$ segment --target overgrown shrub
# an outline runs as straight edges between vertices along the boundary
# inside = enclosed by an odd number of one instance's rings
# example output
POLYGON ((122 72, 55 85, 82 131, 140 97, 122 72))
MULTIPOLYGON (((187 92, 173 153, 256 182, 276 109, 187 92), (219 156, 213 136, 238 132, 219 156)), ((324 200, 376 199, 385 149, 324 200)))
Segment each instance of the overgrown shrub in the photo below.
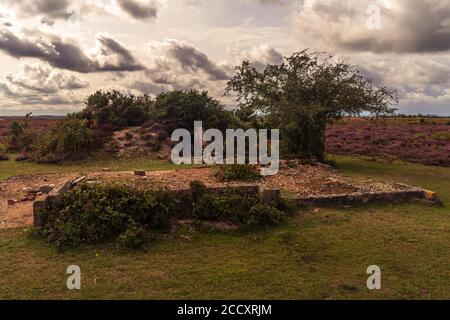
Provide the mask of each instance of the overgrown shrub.
POLYGON ((120 234, 117 240, 117 246, 124 247, 134 249, 138 249, 144 246, 146 242, 147 235, 146 231, 143 227, 138 225, 134 222, 131 222, 127 227, 124 232, 120 234))
POLYGON ((247 218, 246 224, 251 226, 266 225, 280 224, 286 219, 286 215, 287 214, 272 206, 260 204, 258 204, 251 208, 247 218))
POLYGON ((88 97, 85 108, 81 111, 71 115, 72 117, 89 121, 90 124, 96 127, 104 125, 112 125, 118 128, 130 126, 136 126, 142 124, 149 119, 150 110, 153 103, 152 99, 148 96, 144 95, 142 96, 126 95, 116 90, 106 91, 108 92, 99 91, 88 97))
POLYGON ((11 124, 11 128, 9 134, 8 141, 8 145, 7 149, 11 151, 17 151, 15 152, 25 151, 29 151, 34 143, 38 135, 36 131, 30 128, 27 123, 29 115, 27 115, 22 122, 15 121, 11 124))
POLYGON ((61 197, 61 199, 52 205, 49 212, 46 216, 47 221, 45 227, 39 232, 58 247, 75 246, 81 244, 90 244, 103 242, 109 240, 117 241, 118 244, 134 247, 138 247, 145 243, 146 230, 163 230, 168 228, 173 214, 173 208, 174 202, 166 192, 134 189, 120 184, 99 184, 95 185, 81 184, 61 197))
POLYGON ((436 132, 431 135, 431 139, 441 141, 445 141, 450 142, 450 131, 438 131, 440 132, 436 132))
POLYGON ((31 159, 40 162, 56 162, 66 160, 76 160, 82 158, 91 151, 94 143, 93 131, 89 128, 86 120, 70 119, 71 118, 62 120, 46 135, 37 140, 33 148, 31 159))
POLYGON ((184 128, 192 131, 194 125, 194 121, 203 121, 203 128, 216 128, 220 130, 224 130, 230 127, 233 127, 233 123, 237 121, 231 112, 226 111, 221 103, 217 100, 209 96, 207 91, 200 92, 196 90, 191 90, 187 91, 181 90, 174 90, 176 91, 164 92, 157 96, 151 112, 152 119, 157 121, 166 120, 170 121, 174 128, 184 128))
POLYGON ((207 192, 207 188, 202 182, 195 180, 190 182, 190 197, 193 204, 197 203, 207 192))
POLYGON ((257 194, 246 194, 230 191, 224 194, 217 194, 212 192, 208 192, 205 186, 199 182, 195 181, 191 183, 191 196, 193 204, 193 216, 200 220, 224 221, 240 225, 256 226, 257 225, 271 225, 280 223, 286 218, 286 214, 280 210, 285 208, 282 203, 276 203, 269 205, 261 205, 257 194))
POLYGON ((16 121, 12 122, 10 131, 9 136, 9 149, 13 151, 19 151, 23 149, 24 145, 24 129, 22 124, 16 121))
POLYGON ((427 137, 427 135, 423 132, 419 132, 418 134, 417 132, 416 138, 417 138, 421 140, 425 140, 427 137))
POLYGON ((260 205, 258 194, 229 191, 218 193, 210 191, 200 182, 191 182, 190 199, 192 203, 192 211, 179 212, 178 199, 167 191, 132 188, 124 184, 81 184, 51 203, 50 208, 44 218, 47 222, 38 232, 43 236, 47 238, 49 242, 61 248, 86 244, 94 244, 109 241, 114 241, 120 246, 139 248, 146 244, 156 232, 168 230, 173 219, 180 218, 193 218, 199 221, 203 220, 229 222, 237 225, 254 226, 271 225, 281 223, 286 217, 282 203, 274 203, 270 205, 260 205))
POLYGON ((202 196, 199 201, 195 204, 193 212, 194 216, 195 217, 201 220, 209 220, 230 222, 239 225, 246 224, 248 214, 252 207, 256 205, 259 201, 256 195, 244 195, 230 192, 230 193, 223 195, 219 195, 212 193, 207 193, 202 196))
POLYGON ((232 181, 236 180, 247 181, 252 181, 256 180, 260 178, 260 174, 256 166, 251 164, 232 164, 230 165, 223 165, 219 167, 215 175, 219 180, 224 181, 232 181))
POLYGON ((0 152, 0 161, 5 161, 9 160, 9 157, 4 153, 0 152))

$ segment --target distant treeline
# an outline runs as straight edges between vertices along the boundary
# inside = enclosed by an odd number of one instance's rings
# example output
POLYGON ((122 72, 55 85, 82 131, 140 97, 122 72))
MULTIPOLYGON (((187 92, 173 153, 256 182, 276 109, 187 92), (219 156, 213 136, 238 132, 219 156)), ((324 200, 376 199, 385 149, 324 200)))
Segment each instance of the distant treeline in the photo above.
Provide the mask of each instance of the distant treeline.
POLYGON ((408 115, 399 113, 399 114, 385 116, 385 117, 400 118, 450 118, 450 115, 447 116, 443 116, 431 114, 425 114, 427 115, 422 114, 418 113, 420 114, 408 115))

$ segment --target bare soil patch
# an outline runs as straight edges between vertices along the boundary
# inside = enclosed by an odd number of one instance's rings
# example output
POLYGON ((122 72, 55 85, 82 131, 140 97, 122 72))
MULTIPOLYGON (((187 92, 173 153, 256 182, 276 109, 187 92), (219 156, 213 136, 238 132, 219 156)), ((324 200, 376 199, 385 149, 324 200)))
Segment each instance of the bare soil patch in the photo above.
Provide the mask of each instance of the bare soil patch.
POLYGON ((46 195, 42 192, 36 190, 46 186, 51 187, 60 184, 69 179, 75 178, 76 174, 52 174, 50 175, 25 175, 13 177, 4 181, 0 181, 0 228, 18 227, 32 224, 33 220, 32 213, 33 201, 41 198, 46 195), (14 204, 8 204, 8 201, 14 201, 14 204))
POLYGON ((158 123, 154 123, 147 126, 130 127, 117 131, 115 131, 111 139, 106 145, 106 151, 116 153, 121 156, 131 155, 136 156, 142 156, 152 154, 157 158, 166 160, 170 159, 171 147, 172 142, 170 140, 167 127, 165 125, 158 123))

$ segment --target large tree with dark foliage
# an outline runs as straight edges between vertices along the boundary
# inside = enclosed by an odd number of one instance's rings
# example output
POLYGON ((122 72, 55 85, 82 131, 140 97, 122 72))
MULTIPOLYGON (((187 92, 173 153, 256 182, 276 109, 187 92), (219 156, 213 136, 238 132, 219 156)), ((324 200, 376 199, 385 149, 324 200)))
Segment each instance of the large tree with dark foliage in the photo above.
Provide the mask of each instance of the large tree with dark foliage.
POLYGON ((280 128, 283 150, 285 155, 309 159, 313 158, 320 161, 324 160, 324 133, 327 122, 338 119, 345 115, 357 116, 367 112, 374 115, 391 114, 396 110, 392 107, 398 102, 396 91, 392 91, 384 87, 375 87, 367 77, 362 76, 357 68, 341 61, 335 61, 332 57, 317 53, 311 53, 305 50, 284 58, 280 65, 268 65, 263 71, 259 71, 250 61, 244 61, 241 66, 236 67, 236 75, 228 82, 227 93, 233 92, 237 94, 237 100, 239 104, 239 110, 236 114, 242 115, 243 120, 249 120, 253 117, 264 117, 267 124, 274 128, 280 128))

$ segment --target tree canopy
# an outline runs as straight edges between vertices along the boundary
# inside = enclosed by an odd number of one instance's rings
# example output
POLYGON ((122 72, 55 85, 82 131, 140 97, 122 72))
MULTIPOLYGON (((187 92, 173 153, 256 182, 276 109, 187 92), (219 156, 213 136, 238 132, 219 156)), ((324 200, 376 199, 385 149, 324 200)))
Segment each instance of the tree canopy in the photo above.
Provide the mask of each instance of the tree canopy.
POLYGON ((280 128, 286 153, 300 157, 314 157, 322 161, 324 154, 324 132, 327 121, 338 119, 345 115, 356 116, 366 112, 374 115, 393 114, 395 110, 394 105, 398 103, 397 92, 382 86, 378 87, 373 85, 371 81, 362 75, 357 68, 342 61, 336 61, 330 56, 305 50, 283 59, 282 63, 275 65, 268 65, 264 70, 260 71, 249 61, 244 61, 241 66, 236 67, 236 74, 228 83, 226 93, 235 92, 239 105, 239 113, 246 121, 257 116, 264 116, 272 127, 280 128))

